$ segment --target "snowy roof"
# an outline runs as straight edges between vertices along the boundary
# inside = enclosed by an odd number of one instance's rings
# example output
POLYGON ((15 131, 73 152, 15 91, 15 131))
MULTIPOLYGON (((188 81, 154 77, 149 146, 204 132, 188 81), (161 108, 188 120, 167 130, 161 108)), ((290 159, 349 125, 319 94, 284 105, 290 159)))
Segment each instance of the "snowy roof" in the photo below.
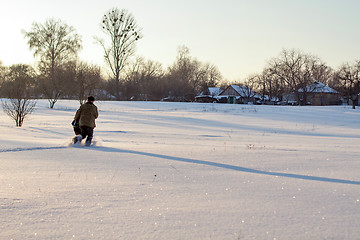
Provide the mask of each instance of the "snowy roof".
MULTIPOLYGON (((306 92, 317 93, 338 93, 337 91, 324 84, 320 82, 314 82, 313 84, 306 86, 306 92)), ((304 91, 302 88, 297 91, 302 92, 304 91)))
POLYGON ((220 94, 222 90, 218 87, 209 87, 208 90, 209 90, 209 94, 213 96, 216 96, 220 94))
POLYGON ((223 91, 218 87, 209 87, 208 89, 200 93, 199 96, 217 96, 223 91))
POLYGON ((246 86, 231 85, 220 94, 227 97, 228 89, 231 88, 235 91, 236 91, 239 96, 242 97, 256 97, 257 95, 256 93, 252 91, 246 86))
POLYGON ((248 92, 249 90, 249 88, 245 86, 231 85, 231 87, 233 87, 235 91, 236 91, 242 96, 243 94, 248 92))
MULTIPOLYGON (((276 102, 277 102, 281 100, 277 97, 271 97, 271 101, 276 102)), ((268 101, 270 101, 270 96, 268 95, 264 95, 263 100, 268 101)))

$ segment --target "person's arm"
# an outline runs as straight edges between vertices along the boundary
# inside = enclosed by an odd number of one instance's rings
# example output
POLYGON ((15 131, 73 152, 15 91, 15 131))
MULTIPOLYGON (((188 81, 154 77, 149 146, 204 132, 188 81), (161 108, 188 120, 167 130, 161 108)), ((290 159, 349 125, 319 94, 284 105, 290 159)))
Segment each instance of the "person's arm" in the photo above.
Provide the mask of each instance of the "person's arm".
POLYGON ((95 119, 98 118, 98 110, 96 106, 95 111, 95 119))

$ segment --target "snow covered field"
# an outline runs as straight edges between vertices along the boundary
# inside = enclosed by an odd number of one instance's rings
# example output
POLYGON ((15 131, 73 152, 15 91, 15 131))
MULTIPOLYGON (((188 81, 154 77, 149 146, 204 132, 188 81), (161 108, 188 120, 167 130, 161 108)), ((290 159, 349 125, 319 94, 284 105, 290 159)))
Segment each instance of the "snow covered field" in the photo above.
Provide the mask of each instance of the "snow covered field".
POLYGON ((260 106, 216 104, 151 102, 96 102, 100 114, 95 131, 96 147, 69 146, 73 133, 70 123, 79 105, 78 101, 60 101, 50 110, 46 100, 39 100, 35 112, 26 120, 22 128, 16 128, 14 122, 2 112, 0 118, 0 239, 219 239, 360 239, 360 110, 342 106, 322 107, 260 106))

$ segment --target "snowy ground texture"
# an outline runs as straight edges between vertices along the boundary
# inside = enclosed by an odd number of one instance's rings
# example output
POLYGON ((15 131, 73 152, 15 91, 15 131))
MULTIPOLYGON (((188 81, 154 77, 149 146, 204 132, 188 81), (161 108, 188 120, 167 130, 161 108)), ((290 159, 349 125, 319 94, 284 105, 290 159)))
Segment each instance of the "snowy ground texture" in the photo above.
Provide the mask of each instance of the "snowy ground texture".
POLYGON ((360 239, 360 111, 343 106, 329 107, 253 106, 245 105, 151 102, 96 102, 100 114, 95 131, 95 147, 69 146, 73 133, 70 123, 79 105, 78 101, 60 101, 50 110, 46 100, 39 100, 35 112, 26 120, 22 128, 16 128, 14 122, 5 113, 0 113, 0 239, 219 239, 360 239))

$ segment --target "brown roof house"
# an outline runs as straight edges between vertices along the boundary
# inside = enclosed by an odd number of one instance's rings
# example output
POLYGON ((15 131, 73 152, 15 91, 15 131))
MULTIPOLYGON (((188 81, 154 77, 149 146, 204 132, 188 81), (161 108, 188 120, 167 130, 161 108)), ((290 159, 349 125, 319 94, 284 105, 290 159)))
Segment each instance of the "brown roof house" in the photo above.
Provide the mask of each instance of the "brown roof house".
POLYGON ((219 102, 224 103, 239 103, 244 104, 251 103, 255 103, 256 101, 261 99, 260 95, 252 91, 246 86, 230 85, 223 91, 218 95, 218 98, 219 102))
POLYGON ((303 105, 308 104, 317 106, 332 105, 338 105, 342 103, 340 93, 335 90, 324 84, 320 82, 315 82, 305 87, 298 90, 299 98, 299 102, 303 104, 303 105))

